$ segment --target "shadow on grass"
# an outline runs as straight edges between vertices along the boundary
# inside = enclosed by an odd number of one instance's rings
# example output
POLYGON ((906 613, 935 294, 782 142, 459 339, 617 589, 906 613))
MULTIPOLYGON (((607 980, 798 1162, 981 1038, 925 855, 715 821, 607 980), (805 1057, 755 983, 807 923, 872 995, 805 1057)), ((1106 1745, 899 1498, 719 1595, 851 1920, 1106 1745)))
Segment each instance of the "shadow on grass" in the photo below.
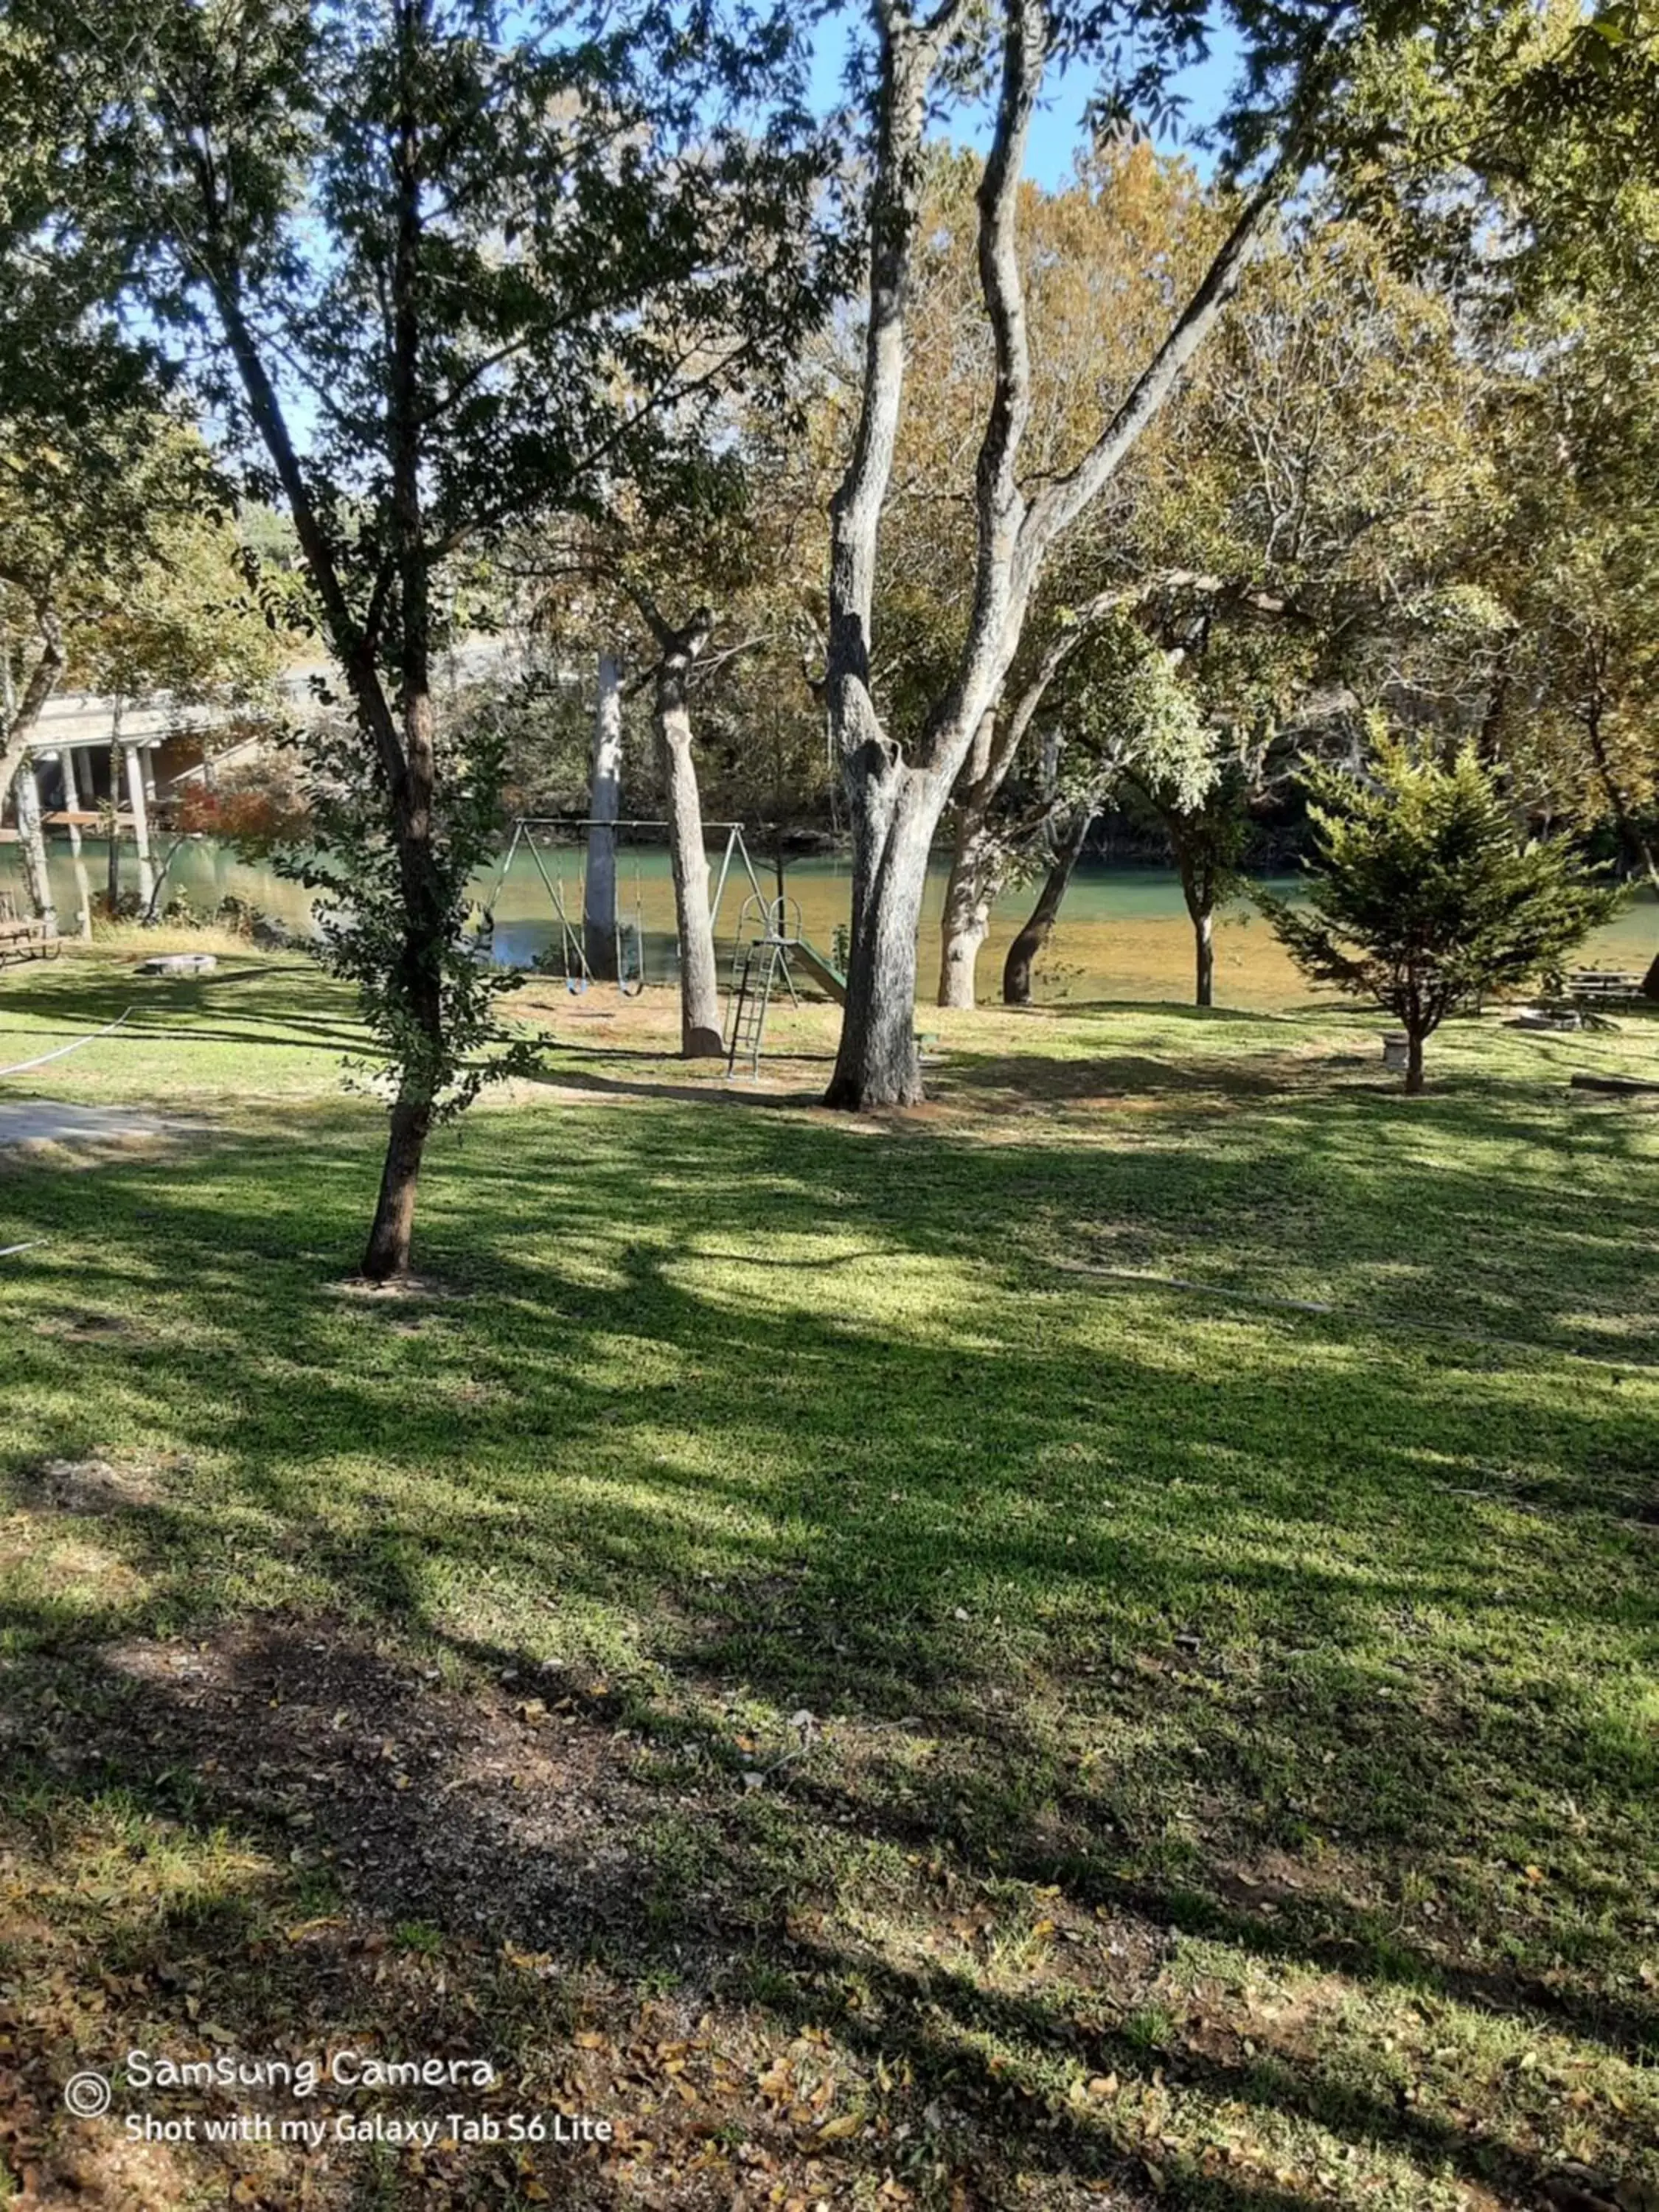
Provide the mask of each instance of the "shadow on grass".
POLYGON ((146 977, 103 962, 61 963, 50 975, 35 977, 15 1001, 15 1012, 79 1032, 133 1009, 132 1024, 102 1042, 112 1049, 153 1043, 159 1031, 180 1042, 359 1053, 365 1048, 366 1033, 354 1018, 349 994, 309 961, 253 961, 245 967, 192 977, 146 977))
MULTIPOLYGON (((836 2181, 892 2174, 895 2127, 925 2142, 939 2172, 972 2177, 971 2203, 1015 2203, 1043 2177, 1122 2185, 1134 2156, 1171 2157, 1157 2125, 1115 2107, 1121 2078, 1170 2084, 1207 2112, 1297 2123, 1535 2205, 1550 2172, 1534 2145, 1484 2117, 1461 2125, 1320 2053, 1191 2015, 1201 2042, 1164 2001, 1170 1932, 1186 1924, 1180 1895, 1069 1884, 1061 1912, 1074 1945, 1066 1963, 1012 1989, 945 1936, 892 1954, 835 1919, 824 1835, 883 1844, 918 1840, 954 1887, 986 1870, 946 1822, 901 1822, 809 1786, 759 1807, 717 1762, 680 1762, 667 1774, 617 1748, 626 1703, 610 1694, 557 1698, 577 1710, 549 1735, 492 1683, 522 1668, 522 1655, 472 1645, 464 1656, 481 1674, 465 1696, 441 1693, 337 1622, 262 1623, 200 1650, 133 1644, 78 1654, 45 1670, 61 1721, 43 1731, 46 1768, 13 1778, 33 1799, 25 1820, 70 1828, 74 1802, 120 1802, 203 1838, 230 1832, 277 1863, 300 1856, 328 1884, 327 1905, 354 1930, 431 1928, 478 1984, 495 1958, 546 1960, 559 1992, 584 1989, 588 2015, 623 2039, 636 1990, 671 1995, 682 2021, 763 2022, 779 2046, 805 2031, 844 2050, 886 2125, 830 2153, 836 2181), (1056 2086, 1109 2080, 1100 2102, 1056 2086)), ((344 1962, 306 1954, 304 1983, 281 1993, 262 1964, 289 1903, 270 1893, 101 1945, 100 1965, 140 1986, 160 1971, 184 1983, 205 1947, 228 1966, 212 1991, 216 2032, 253 2051, 302 2011, 320 2048, 357 2036, 366 1996, 344 1962)), ((1274 2212, 1310 2196, 1206 2168, 1174 2147, 1177 2201, 1223 2212, 1274 2212)), ((520 2094, 547 2094, 514 2031, 544 2051, 549 2024, 496 2006, 459 2046, 487 2052, 520 2094)), ((799 2149, 764 2107, 743 2116, 744 2136, 799 2149)), ((645 2119, 653 2138, 678 2134, 673 2108, 645 2119)), ((568 2046, 574 2008, 563 1996, 553 2034, 568 2046)), ((1304 1944, 1279 1932, 1269 1949, 1300 1960, 1304 1944)), ((564 1683, 537 1676, 544 1705, 564 1683)))
MULTIPOLYGON (((1606 1340, 1585 1318, 1650 1311, 1647 1210, 1624 1124, 1575 1126, 1595 1202, 1539 1167, 1559 1119, 1485 1092, 1407 1106, 1341 1092, 1263 1112, 1235 1139, 991 1149, 921 1127, 892 1146, 818 1119, 697 1115, 683 1098, 632 1115, 485 1115, 434 1153, 421 1262, 454 1297, 357 1305, 319 1295, 354 1249, 373 1146, 363 1121, 228 1139, 204 1161, 40 1180, 11 1200, 54 1244, 6 1284, 17 1329, 7 1463, 37 1538, 70 1525, 30 1478, 43 1458, 153 1461, 154 1494, 78 1523, 114 1565, 58 1595, 25 1584, 5 1623, 15 1686, 51 1682, 57 1712, 27 1756, 37 1801, 64 1805, 112 1785, 156 1814, 293 1843, 359 1912, 554 1954, 558 1966, 727 2001, 746 1988, 787 2027, 815 2021, 915 2085, 891 2110, 918 2133, 930 2101, 960 2109, 963 2166, 1118 2180, 1146 2132, 1053 2104, 1056 2067, 1103 2075, 1147 2064, 1131 2008, 1164 2002, 1157 1968, 1176 1929, 1266 1962, 1527 2022, 1548 2014, 1611 2053, 1652 2051, 1654 2006, 1628 1975, 1642 1936, 1655 1758, 1619 1692, 1653 1611, 1645 1538, 1620 1517, 1649 1493, 1647 1403, 1611 1379, 1564 1376, 1553 1354, 1606 1340), (476 1774, 453 1790, 336 1788, 323 1697, 269 1697, 306 1679, 315 1636, 450 1654, 503 1745, 515 1724, 488 1684, 552 1656, 574 1711, 565 1750, 528 1792, 476 1774), (905 1927, 884 1943, 836 1903, 855 1849, 903 1868, 942 1853, 960 1881, 1056 1886, 1078 1928, 1111 1926, 1128 1962, 1017 1989, 905 1927), (1126 1313, 1045 1265, 1109 1233, 1112 1249, 1245 1279, 1316 1267, 1341 1318, 1195 1315, 1164 1295, 1126 1313), (1534 1354, 1472 1356, 1367 1335, 1404 1297, 1530 1334, 1534 1354), (847 1717, 834 1741, 749 1794, 732 1701, 770 1728, 797 1709, 847 1717), (174 1680, 107 1649, 188 1627, 216 1638, 228 1671, 193 1708, 174 1680), (252 1717, 276 1771, 250 1794, 204 1761, 252 1717), (628 1862, 611 1865, 554 1815, 580 1776, 628 1862), (1337 1873, 1303 1887, 1263 1877, 1322 1839, 1337 1873), (248 1607, 333 1624, 238 1630, 248 1607), (66 1313, 121 1324, 63 1334, 66 1313)), ((1253 2055, 1229 2027, 1219 2054, 1174 2039, 1166 2063, 1196 2096, 1364 2140, 1535 2203, 1546 2169, 1536 2137, 1400 2102, 1304 2046, 1253 2055)), ((341 1680, 352 1738, 419 1735, 418 1677, 364 1656, 341 1680)), ((1177 2202, 1264 2212, 1308 2195, 1183 2167, 1177 2202)))
MULTIPOLYGON (((1026 1007, 982 1006, 981 1011, 999 1016, 1027 1015, 1066 1020, 1075 1017, 1131 1014, 1139 1018, 1177 1020, 1200 1027, 1210 1025, 1284 1026, 1285 1016, 1276 1012, 1218 1006, 1201 1007, 1188 1001, 1103 999, 1097 1000, 1067 1000, 1062 1003, 1039 1002, 1026 1007)), ((1332 1006, 1328 1000, 1305 1011, 1328 1017, 1332 1006)))

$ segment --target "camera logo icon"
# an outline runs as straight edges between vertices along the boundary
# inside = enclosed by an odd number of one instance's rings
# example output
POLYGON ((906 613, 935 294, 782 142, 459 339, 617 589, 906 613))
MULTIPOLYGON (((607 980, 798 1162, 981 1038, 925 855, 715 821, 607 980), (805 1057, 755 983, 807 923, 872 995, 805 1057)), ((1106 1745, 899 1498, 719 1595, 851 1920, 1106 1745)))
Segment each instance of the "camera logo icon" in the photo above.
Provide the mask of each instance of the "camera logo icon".
POLYGON ((112 2095, 111 2086, 107 2078, 95 2072, 82 2071, 70 2077, 64 2088, 64 2102, 71 2114, 79 2118, 88 2119, 102 2116, 109 2109, 112 2095))

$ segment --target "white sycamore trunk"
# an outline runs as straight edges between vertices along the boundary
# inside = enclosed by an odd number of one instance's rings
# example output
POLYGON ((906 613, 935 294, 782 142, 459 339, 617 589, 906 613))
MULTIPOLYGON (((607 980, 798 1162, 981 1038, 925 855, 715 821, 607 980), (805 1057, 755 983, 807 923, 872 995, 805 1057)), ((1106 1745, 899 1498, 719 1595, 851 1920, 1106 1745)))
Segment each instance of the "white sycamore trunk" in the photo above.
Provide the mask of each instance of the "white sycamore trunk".
POLYGON ((92 937, 92 902, 90 885, 85 865, 80 825, 73 817, 82 809, 74 749, 65 746, 60 753, 65 809, 69 816, 68 836, 78 905, 76 919, 78 933, 84 940, 92 937))
POLYGON ((683 629, 672 629, 643 597, 640 601, 663 654, 657 670, 653 716, 660 768, 665 780, 680 959, 682 1052, 686 1058, 723 1055, 718 980, 701 810, 689 704, 690 676, 712 632, 713 617, 708 609, 699 609, 683 629))
POLYGON ((977 1004, 977 960, 988 933, 991 914, 1003 875, 1000 849, 981 823, 964 819, 954 850, 942 918, 939 1004, 942 1008, 971 1012, 977 1004))
POLYGON ((584 952, 590 972, 599 980, 614 981, 617 978, 617 843, 614 824, 620 815, 623 742, 622 702, 618 666, 614 655, 602 652, 598 658, 597 686, 584 902, 584 952))
POLYGON ((33 762, 26 757, 19 763, 15 775, 14 793, 25 876, 33 911, 52 937, 58 933, 58 918, 51 885, 36 771, 33 762))
POLYGON ((823 697, 853 817, 854 853, 852 949, 842 1036, 826 1103, 848 1109, 915 1103, 922 1096, 914 1037, 918 924, 928 854, 941 814, 988 716, 994 713, 1045 562, 1054 544, 1106 488, 1167 401, 1243 274, 1268 212, 1291 181, 1292 165, 1283 158, 1250 198, 1158 351, 1083 459, 1066 476, 1023 483, 1019 453, 1031 406, 1031 367, 1015 216, 1030 125, 1044 80, 1052 24, 1047 0, 1009 0, 1002 12, 1000 71, 992 140, 977 197, 980 285, 995 355, 995 382, 975 471, 976 555, 972 609, 957 669, 911 744, 901 745, 883 725, 871 687, 872 623, 880 522, 888 495, 906 370, 906 308, 921 192, 929 88, 946 51, 973 16, 972 0, 949 0, 919 20, 895 0, 876 0, 881 76, 870 206, 868 309, 860 415, 848 465, 830 505, 830 615, 823 697))
POLYGON ((148 804, 140 747, 134 745, 124 746, 127 792, 133 820, 139 911, 147 915, 154 902, 155 886, 151 854, 148 804))

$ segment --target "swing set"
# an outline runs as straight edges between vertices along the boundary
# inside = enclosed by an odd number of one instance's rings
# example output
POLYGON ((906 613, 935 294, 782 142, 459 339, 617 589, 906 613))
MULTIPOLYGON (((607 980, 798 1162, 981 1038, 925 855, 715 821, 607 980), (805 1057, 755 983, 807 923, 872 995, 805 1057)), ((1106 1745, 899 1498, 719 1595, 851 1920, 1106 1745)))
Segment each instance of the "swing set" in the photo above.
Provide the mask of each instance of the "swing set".
MULTIPOLYGON (((558 928, 558 974, 573 996, 586 992, 596 981, 586 950, 584 878, 576 877, 575 921, 566 904, 562 873, 556 866, 550 874, 543 848, 565 838, 573 842, 593 830, 668 831, 671 826, 665 819, 518 817, 491 890, 487 908, 490 913, 520 846, 526 849, 546 890, 558 928)), ((617 991, 624 998, 638 997, 646 984, 641 873, 635 853, 632 915, 624 921, 619 899, 613 900, 611 918, 617 991)), ((746 873, 756 899, 763 897, 739 822, 706 823, 706 830, 725 833, 726 839, 711 905, 711 927, 717 932, 721 905, 735 860, 746 873)))

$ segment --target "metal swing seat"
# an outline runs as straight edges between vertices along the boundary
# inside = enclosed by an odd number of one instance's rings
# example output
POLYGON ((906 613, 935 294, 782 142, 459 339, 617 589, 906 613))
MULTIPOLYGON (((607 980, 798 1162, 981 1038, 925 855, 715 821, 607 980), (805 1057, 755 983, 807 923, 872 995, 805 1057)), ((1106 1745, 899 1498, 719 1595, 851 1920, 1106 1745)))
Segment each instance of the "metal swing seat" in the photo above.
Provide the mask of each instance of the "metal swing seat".
MULTIPOLYGON (((520 846, 526 847, 546 891, 558 929, 557 965, 552 970, 572 996, 586 993, 597 981, 586 956, 585 933, 565 904, 562 872, 550 872, 535 834, 539 830, 573 838, 594 830, 667 830, 666 820, 626 817, 601 821, 594 817, 515 817, 513 834, 497 869, 490 904, 504 883, 520 846)), ((619 900, 612 908, 617 990, 623 999, 641 996, 647 983, 641 872, 635 859, 632 915, 624 916, 619 900)), ((726 833, 711 907, 711 925, 717 928, 721 904, 735 860, 753 886, 754 896, 745 902, 744 914, 765 905, 739 821, 706 823, 707 830, 726 833)), ((582 878, 578 878, 577 911, 580 911, 582 878)), ((738 939, 741 945, 744 925, 740 918, 738 939)))

